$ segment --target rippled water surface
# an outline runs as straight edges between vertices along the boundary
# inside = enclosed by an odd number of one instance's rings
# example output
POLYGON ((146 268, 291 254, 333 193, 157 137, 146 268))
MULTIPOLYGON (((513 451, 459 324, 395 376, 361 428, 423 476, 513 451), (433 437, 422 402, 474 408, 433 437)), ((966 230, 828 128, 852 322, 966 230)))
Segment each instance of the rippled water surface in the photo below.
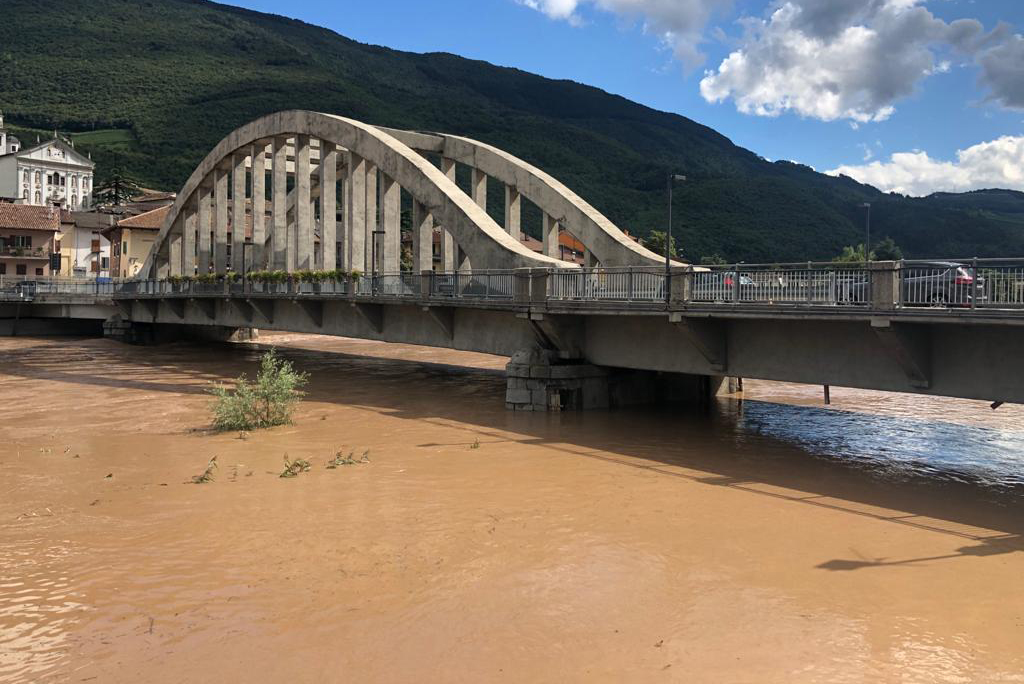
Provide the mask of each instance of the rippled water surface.
POLYGON ((707 412, 678 407, 553 415, 515 414, 503 410, 503 358, 314 336, 276 335, 271 341, 313 378, 294 425, 249 435, 209 433, 205 386, 253 370, 262 346, 183 344, 134 348, 103 340, 0 339, 0 664, 0 682, 482 682, 1024 682, 1023 483, 1024 410, 1019 407, 832 388, 833 405, 823 407, 820 388, 747 380, 744 394, 719 399, 707 412), (324 465, 338 451, 370 452, 368 463, 329 470, 324 465), (291 480, 278 478, 285 457, 310 459, 313 469, 291 480), (186 484, 216 454, 219 466, 212 484, 186 484))

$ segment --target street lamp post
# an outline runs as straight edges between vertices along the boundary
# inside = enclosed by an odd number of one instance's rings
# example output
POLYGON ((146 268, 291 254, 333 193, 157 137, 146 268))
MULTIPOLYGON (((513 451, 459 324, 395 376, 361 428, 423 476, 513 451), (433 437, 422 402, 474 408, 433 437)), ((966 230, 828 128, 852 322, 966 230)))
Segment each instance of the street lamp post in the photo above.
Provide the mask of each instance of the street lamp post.
POLYGON ((665 234, 664 246, 665 266, 665 292, 666 302, 670 301, 670 286, 669 288, 671 273, 670 260, 673 220, 672 216, 673 206, 673 193, 674 185, 676 181, 684 182, 688 179, 684 175, 672 174, 668 174, 668 223, 665 234))
POLYGON ((871 236, 870 227, 871 203, 865 201, 861 206, 866 209, 866 230, 865 253, 865 261, 870 262, 870 242, 871 236))
POLYGON ((385 235, 387 231, 381 230, 373 230, 371 240, 371 285, 372 291, 375 295, 377 292, 377 244, 379 235, 385 235))

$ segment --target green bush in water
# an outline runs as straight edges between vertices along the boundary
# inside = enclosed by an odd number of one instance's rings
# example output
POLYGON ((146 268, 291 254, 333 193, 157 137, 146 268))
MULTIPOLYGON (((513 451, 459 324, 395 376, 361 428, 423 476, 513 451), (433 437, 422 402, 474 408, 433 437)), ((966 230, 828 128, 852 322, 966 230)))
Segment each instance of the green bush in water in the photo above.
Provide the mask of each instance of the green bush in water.
POLYGON ((279 358, 275 350, 271 349, 262 356, 260 369, 254 382, 249 381, 244 374, 236 380, 234 388, 218 385, 209 390, 216 397, 211 407, 215 428, 222 431, 236 431, 266 428, 290 423, 294 407, 305 393, 300 389, 308 383, 308 375, 295 370, 289 361, 279 358))

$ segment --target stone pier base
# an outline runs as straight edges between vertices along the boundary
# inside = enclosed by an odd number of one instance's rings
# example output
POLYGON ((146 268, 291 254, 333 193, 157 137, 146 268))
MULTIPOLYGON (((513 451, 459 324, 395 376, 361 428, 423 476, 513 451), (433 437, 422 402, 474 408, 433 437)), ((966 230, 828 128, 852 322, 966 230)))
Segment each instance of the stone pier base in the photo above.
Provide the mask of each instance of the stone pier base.
POLYGON ((183 340, 198 341, 227 342, 251 341, 258 339, 258 330, 254 328, 239 328, 223 326, 195 326, 171 324, 156 324, 124 320, 119 314, 107 319, 103 324, 103 336, 130 344, 156 344, 183 340))
POLYGON ((681 403, 704 404, 720 393, 732 391, 732 378, 601 367, 585 363, 560 360, 556 353, 538 349, 520 351, 507 363, 506 409, 521 411, 553 411, 603 409, 655 403, 681 403))

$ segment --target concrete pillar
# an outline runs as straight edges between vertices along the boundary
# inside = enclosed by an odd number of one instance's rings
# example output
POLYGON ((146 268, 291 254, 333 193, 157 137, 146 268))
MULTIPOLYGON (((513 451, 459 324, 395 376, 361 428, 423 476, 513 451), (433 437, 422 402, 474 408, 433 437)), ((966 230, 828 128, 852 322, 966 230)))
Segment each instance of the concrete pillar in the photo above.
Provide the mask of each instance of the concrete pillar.
POLYGON ((367 162, 360 156, 351 151, 349 158, 349 171, 346 192, 347 206, 346 210, 347 230, 347 248, 349 259, 348 269, 365 273, 367 264, 365 260, 366 236, 366 180, 367 162))
POLYGON ((413 272, 431 271, 433 267, 433 256, 432 252, 433 238, 433 216, 425 205, 414 199, 413 204, 413 249, 414 255, 413 272))
POLYGON ((401 218, 401 186, 393 179, 382 173, 381 204, 381 226, 385 233, 380 241, 378 271, 382 273, 399 273, 401 269, 401 230, 400 226, 401 218))
POLYGON ((505 229, 512 237, 518 241, 521 239, 521 196, 517 188, 507 185, 505 187, 505 229))
POLYGON ((542 237, 543 245, 543 252, 545 256, 556 258, 560 258, 559 237, 559 223, 555 218, 544 212, 543 215, 543 233, 542 237))
POLYGON ((186 276, 191 276, 195 274, 196 270, 197 213, 193 204, 190 202, 184 209, 182 259, 182 274, 186 276))
POLYGON ((169 270, 168 275, 174 276, 178 276, 182 275, 182 247, 184 228, 184 217, 179 217, 171 227, 169 234, 169 270))
POLYGON ((471 181, 471 195, 474 202, 486 211, 487 205, 487 174, 473 167, 471 181))
POLYGON ((321 160, 319 172, 320 190, 321 238, 322 267, 325 271, 337 269, 336 260, 337 234, 337 176, 338 154, 336 144, 321 140, 321 160))
POLYGON ((295 150, 295 201, 294 205, 296 233, 296 257, 295 264, 297 269, 313 269, 315 265, 313 259, 314 238, 312 221, 311 200, 310 136, 301 134, 296 137, 295 150))
POLYGON ((232 209, 231 213, 232 231, 232 255, 230 268, 237 273, 244 271, 243 260, 246 255, 244 247, 246 228, 246 189, 247 153, 240 151, 233 154, 232 181, 232 209))
POLYGON ((273 139, 272 180, 272 209, 271 232, 272 257, 270 261, 273 269, 277 270, 286 269, 287 233, 287 138, 278 136, 273 139))
POLYGON ((205 180, 200 185, 195 195, 198 237, 198 259, 197 270, 198 274, 205 274, 210 272, 211 262, 212 220, 210 202, 211 198, 210 188, 205 180))
MULTIPOLYGON (((452 231, 446 226, 442 226, 440 231, 441 267, 444 272, 452 272, 456 270, 458 264, 457 260, 458 250, 452 231)), ((456 179, 456 164, 455 160, 447 158, 442 158, 441 163, 441 171, 454 183, 456 179)))
POLYGON ((251 204, 252 220, 252 246, 249 252, 250 262, 248 267, 252 270, 263 270, 266 266, 265 248, 266 234, 265 226, 266 212, 266 141, 259 141, 252 146, 251 154, 252 162, 252 200, 251 204))
POLYGON ((229 169, 222 167, 215 169, 214 206, 214 273, 225 273, 228 267, 227 256, 228 196, 228 179, 229 169))
POLYGON ((365 191, 365 261, 368 272, 373 270, 373 260, 375 252, 380 248, 379 236, 375 236, 374 231, 378 230, 378 169, 372 162, 366 161, 365 191))

